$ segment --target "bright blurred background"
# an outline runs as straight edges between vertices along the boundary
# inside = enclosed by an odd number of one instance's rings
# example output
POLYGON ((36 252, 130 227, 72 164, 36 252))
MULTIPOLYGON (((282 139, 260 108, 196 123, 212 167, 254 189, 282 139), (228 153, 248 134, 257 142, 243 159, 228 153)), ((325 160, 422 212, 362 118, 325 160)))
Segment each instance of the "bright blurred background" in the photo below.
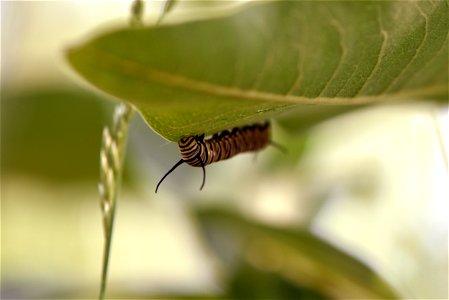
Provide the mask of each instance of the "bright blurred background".
MULTIPOLYGON (((446 299, 448 295, 448 130, 448 105, 411 102, 369 107, 342 115, 313 127, 308 132, 291 130, 289 114, 274 124, 273 138, 288 148, 288 155, 269 148, 256 156, 244 155, 208 167, 206 188, 199 194, 201 171, 183 165, 163 183, 158 194, 154 194, 155 185, 161 177, 179 158, 176 144, 168 142, 156 134, 135 113, 131 127, 124 184, 118 206, 112 250, 108 295, 218 295, 224 291, 222 266, 198 229, 198 224, 189 212, 193 207, 224 206, 233 208, 251 220, 256 220, 277 228, 307 228, 321 238, 346 251, 378 271, 404 298, 446 299)), ((90 89, 74 76, 63 59, 64 49, 110 24, 128 24, 130 1, 1 1, 1 299, 65 298, 94 298, 98 293, 103 241, 102 225, 97 188, 100 143, 103 125, 109 124, 115 103, 104 95, 90 89)), ((163 2, 146 2, 148 20, 155 19, 163 2)))

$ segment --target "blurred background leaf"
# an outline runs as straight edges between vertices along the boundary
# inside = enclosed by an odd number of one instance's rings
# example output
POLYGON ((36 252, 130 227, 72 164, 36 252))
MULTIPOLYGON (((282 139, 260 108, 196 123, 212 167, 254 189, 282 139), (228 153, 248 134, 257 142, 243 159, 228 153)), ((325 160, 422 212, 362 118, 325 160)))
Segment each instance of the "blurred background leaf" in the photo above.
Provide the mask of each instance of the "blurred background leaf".
POLYGON ((200 226, 215 253, 221 255, 225 269, 231 269, 231 273, 235 273, 231 281, 230 296, 237 299, 248 298, 255 298, 291 299, 296 297, 300 299, 327 299, 331 298, 358 299, 393 299, 398 297, 390 286, 372 270, 365 265, 349 255, 321 240, 305 230, 295 230, 268 226, 255 222, 228 209, 211 208, 194 211, 196 219, 200 221, 200 226), (234 241, 229 252, 229 240, 234 241), (223 246, 228 244, 228 248, 223 246))
POLYGON ((100 102, 100 98, 88 93, 78 90, 58 89, 49 89, 45 90, 29 91, 25 93, 2 93, 2 137, 3 141, 2 154, 3 160, 2 167, 3 171, 15 173, 19 172, 34 176, 45 177, 54 180, 96 180, 98 176, 99 155, 98 150, 100 146, 102 128, 109 118, 111 110, 100 102))
MULTIPOLYGON (((185 135, 213 134, 221 130, 267 118, 298 105, 342 105, 379 102, 418 98, 447 99, 447 64, 448 2, 384 2, 373 1, 355 2, 337 1, 329 2, 275 1, 273 2, 253 3, 228 16, 167 26, 151 27, 137 30, 121 28, 101 35, 67 51, 67 58, 74 69, 91 84, 134 105, 153 129, 167 139, 175 142, 185 135), (401 14, 401 22, 397 22, 397 14, 401 14)), ((342 109, 314 109, 321 118, 339 113, 342 109)))

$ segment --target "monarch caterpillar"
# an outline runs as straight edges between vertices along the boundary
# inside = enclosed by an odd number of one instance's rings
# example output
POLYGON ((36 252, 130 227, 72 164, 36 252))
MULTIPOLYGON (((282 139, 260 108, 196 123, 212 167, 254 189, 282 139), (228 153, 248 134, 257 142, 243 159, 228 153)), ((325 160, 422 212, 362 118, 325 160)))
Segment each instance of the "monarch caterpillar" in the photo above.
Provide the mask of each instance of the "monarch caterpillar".
POLYGON ((181 164, 186 163, 195 167, 201 167, 203 171, 203 178, 200 190, 204 187, 206 175, 205 166, 212 163, 227 159, 243 152, 254 151, 260 150, 270 144, 281 149, 283 148, 270 140, 270 125, 268 121, 263 124, 255 124, 250 126, 238 127, 234 128, 230 131, 226 130, 220 133, 214 134, 210 139, 204 139, 204 135, 183 137, 178 143, 179 149, 182 157, 162 178, 159 182, 156 187, 155 193, 157 193, 159 186, 165 178, 181 164))

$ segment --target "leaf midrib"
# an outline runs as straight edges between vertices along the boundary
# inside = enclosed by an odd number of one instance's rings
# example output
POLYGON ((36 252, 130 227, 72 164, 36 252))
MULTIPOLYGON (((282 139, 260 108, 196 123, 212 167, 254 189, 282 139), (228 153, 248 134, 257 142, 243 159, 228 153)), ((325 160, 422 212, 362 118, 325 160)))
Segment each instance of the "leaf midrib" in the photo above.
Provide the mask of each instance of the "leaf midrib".
MULTIPOLYGON (((429 95, 429 93, 440 93, 445 92, 447 87, 443 84, 431 86, 425 88, 411 89, 397 93, 364 96, 348 97, 321 97, 311 98, 289 94, 285 95, 270 93, 252 89, 250 90, 244 90, 239 88, 221 85, 190 78, 180 75, 148 67, 128 59, 94 47, 90 47, 91 54, 97 57, 98 61, 102 61, 106 66, 121 70, 123 73, 133 77, 138 77, 143 76, 146 80, 156 82, 165 85, 180 88, 187 90, 219 96, 234 98, 241 98, 249 100, 256 100, 270 102, 295 104, 304 105, 356 105, 381 102, 393 101, 404 98, 414 98, 429 95)), ((71 53, 77 51, 77 49, 69 50, 68 55, 70 58, 71 53)))

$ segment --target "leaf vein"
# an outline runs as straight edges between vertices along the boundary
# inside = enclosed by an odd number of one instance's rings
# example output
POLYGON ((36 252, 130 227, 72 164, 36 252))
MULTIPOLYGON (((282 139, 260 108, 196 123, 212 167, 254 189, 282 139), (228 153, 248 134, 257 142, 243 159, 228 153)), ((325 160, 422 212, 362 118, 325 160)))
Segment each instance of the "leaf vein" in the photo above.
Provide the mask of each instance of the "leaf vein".
POLYGON ((431 93, 438 93, 446 90, 446 85, 438 85, 423 89, 409 90, 403 93, 389 94, 385 94, 381 96, 372 95, 357 97, 326 97, 310 98, 302 96, 276 94, 268 92, 255 90, 244 90, 239 88, 221 85, 198 80, 190 78, 184 76, 155 69, 148 66, 143 66, 136 62, 119 57, 96 48, 92 52, 98 57, 94 61, 102 61, 101 67, 105 67, 114 71, 120 70, 125 75, 137 78, 142 78, 151 82, 156 82, 163 85, 175 87, 194 92, 200 93, 204 93, 217 96, 271 102, 286 103, 308 105, 353 105, 380 102, 390 100, 395 100, 399 97, 417 97, 431 93))
MULTIPOLYGON (((286 94, 286 96, 292 95, 293 93, 301 88, 301 83, 303 78, 304 62, 305 51, 304 50, 304 42, 299 41, 293 48, 297 49, 298 57, 299 58, 296 64, 297 72, 297 77, 295 81, 291 87, 286 94)), ((295 15, 298 20, 301 24, 302 26, 306 27, 308 26, 307 22, 303 21, 302 15, 295 15)), ((300 38, 302 38, 302 35, 299 35, 300 38)))
POLYGON ((334 69, 332 74, 329 78, 325 85, 322 89, 319 95, 319 97, 325 92, 329 85, 334 80, 338 73, 339 68, 340 69, 345 57, 347 56, 347 50, 344 44, 344 30, 340 23, 339 24, 338 20, 333 17, 332 17, 330 21, 330 23, 336 30, 339 36, 339 46, 341 50, 341 55, 338 62, 336 67, 334 69))
POLYGON ((409 61, 402 69, 397 76, 380 92, 388 91, 400 78, 401 74, 402 74, 412 65, 413 61, 415 61, 418 56, 418 54, 422 48, 426 39, 428 35, 428 17, 422 10, 419 6, 417 2, 414 2, 414 3, 418 10, 420 14, 424 19, 424 23, 425 33, 419 45, 415 50, 415 52, 413 56, 409 61))
MULTIPOLYGON (((435 51, 435 54, 421 66, 420 70, 424 69, 427 65, 428 65, 437 57, 438 57, 445 48, 444 46, 447 45, 448 36, 446 34, 446 38, 441 44, 437 51, 435 51)), ((414 72, 410 75, 410 77, 404 82, 404 86, 405 85, 409 82, 415 77, 419 74, 418 70, 414 72)), ((433 8, 437 9, 435 4, 433 4, 433 8)))
POLYGON ((366 85, 371 79, 374 75, 379 67, 383 57, 384 56, 387 43, 389 36, 387 31, 383 28, 382 24, 380 8, 378 6, 376 11, 378 16, 377 18, 379 26, 379 30, 382 36, 382 43, 380 49, 379 48, 378 58, 370 73, 363 84, 355 94, 355 96, 357 96, 361 94, 366 85))

